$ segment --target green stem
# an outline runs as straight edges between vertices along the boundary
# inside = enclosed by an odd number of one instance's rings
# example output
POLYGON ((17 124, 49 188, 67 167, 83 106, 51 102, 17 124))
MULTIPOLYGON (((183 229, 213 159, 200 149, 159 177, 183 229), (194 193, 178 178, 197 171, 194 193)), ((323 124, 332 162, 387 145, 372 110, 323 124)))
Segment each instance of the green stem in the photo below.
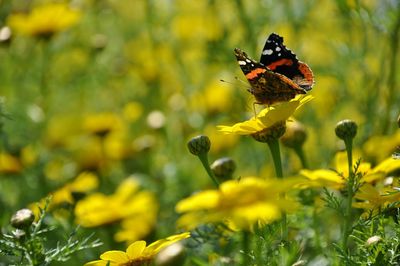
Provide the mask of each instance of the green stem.
POLYGON ((280 152, 279 140, 278 139, 274 139, 267 142, 268 145, 272 156, 275 168, 276 176, 279 178, 283 178, 283 174, 282 167, 280 152))
POLYGON ((316 208, 314 208, 313 213, 313 225, 315 234, 314 239, 314 241, 316 249, 317 252, 321 252, 321 248, 320 225, 319 217, 317 212, 316 208))
POLYGON ((397 60, 398 56, 400 36, 400 8, 398 8, 396 16, 396 22, 393 29, 391 33, 390 45, 391 49, 390 48, 389 69, 389 73, 388 77, 387 86, 388 90, 386 94, 386 105, 385 103, 386 108, 383 120, 384 124, 383 125, 383 133, 387 135, 391 122, 391 117, 393 106, 395 103, 397 87, 397 77, 398 69, 397 71, 398 64, 397 60))
MULTIPOLYGON (((283 178, 283 173, 281 159, 280 152, 279 139, 273 139, 267 142, 267 143, 269 147, 273 160, 275 168, 276 176, 279 178, 283 178)), ((288 235, 287 222, 287 218, 286 213, 282 213, 282 219, 281 236, 283 240, 287 240, 288 235)), ((285 197, 284 193, 283 195, 282 193, 281 198, 285 197)))
POLYGON ((247 266, 250 265, 249 259, 250 247, 250 233, 247 231, 243 231, 242 234, 242 255, 242 264, 243 266, 247 266))
POLYGON ((307 169, 309 169, 308 163, 304 153, 301 145, 299 145, 295 147, 294 150, 296 154, 299 158, 301 162, 302 166, 302 168, 307 169))
POLYGON ((40 106, 43 110, 46 116, 49 114, 47 113, 51 100, 52 96, 48 86, 48 81, 50 56, 50 49, 49 44, 47 40, 41 40, 39 44, 41 60, 40 77, 39 81, 40 91, 40 102, 41 106, 40 106))
POLYGON ((208 159, 207 153, 201 153, 203 154, 199 154, 198 156, 203 166, 207 172, 209 176, 210 177, 217 188, 219 187, 219 183, 215 176, 214 175, 211 169, 209 164, 208 159))
POLYGON ((342 247, 345 252, 347 252, 348 248, 348 240, 350 233, 351 235, 352 212, 352 202, 354 194, 354 175, 353 170, 352 147, 352 140, 353 139, 349 138, 344 140, 346 148, 347 155, 348 161, 348 172, 347 191, 348 191, 346 207, 344 219, 343 234, 343 240, 342 247))

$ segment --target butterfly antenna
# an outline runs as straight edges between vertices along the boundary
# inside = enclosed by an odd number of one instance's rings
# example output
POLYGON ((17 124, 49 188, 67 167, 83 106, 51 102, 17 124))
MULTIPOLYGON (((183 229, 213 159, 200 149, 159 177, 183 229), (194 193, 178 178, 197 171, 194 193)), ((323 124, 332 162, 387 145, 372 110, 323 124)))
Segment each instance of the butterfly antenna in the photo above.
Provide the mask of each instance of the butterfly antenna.
POLYGON ((241 80, 236 77, 234 78, 239 81, 240 81, 240 83, 228 81, 224 80, 225 79, 220 79, 221 82, 227 83, 235 86, 239 86, 243 87, 247 89, 250 89, 251 88, 249 84, 241 80))
POLYGON ((235 79, 241 83, 246 85, 246 87, 250 87, 249 86, 248 82, 243 80, 236 76, 235 75, 235 79))

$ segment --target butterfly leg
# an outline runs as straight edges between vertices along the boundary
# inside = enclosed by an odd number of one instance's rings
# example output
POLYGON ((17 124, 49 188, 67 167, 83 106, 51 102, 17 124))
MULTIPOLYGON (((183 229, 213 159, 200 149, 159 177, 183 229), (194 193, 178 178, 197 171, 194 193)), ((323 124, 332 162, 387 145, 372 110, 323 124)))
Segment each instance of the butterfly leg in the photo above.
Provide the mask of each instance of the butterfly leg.
POLYGON ((257 102, 253 102, 253 107, 254 117, 256 117, 257 116, 256 107, 254 106, 259 105, 265 105, 263 103, 257 102))

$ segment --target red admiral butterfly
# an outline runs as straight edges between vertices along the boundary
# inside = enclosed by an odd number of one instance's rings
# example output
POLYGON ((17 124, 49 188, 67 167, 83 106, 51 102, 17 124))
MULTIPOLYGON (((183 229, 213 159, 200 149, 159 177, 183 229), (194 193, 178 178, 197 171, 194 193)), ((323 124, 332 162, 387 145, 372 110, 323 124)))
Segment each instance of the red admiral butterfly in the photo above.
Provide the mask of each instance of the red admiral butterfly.
POLYGON ((243 72, 251 85, 249 92, 253 94, 258 104, 265 104, 270 105, 277 102, 287 101, 293 98, 298 94, 304 94, 311 89, 314 83, 314 78, 311 70, 308 65, 298 60, 295 54, 284 46, 282 37, 272 32, 267 39, 259 62, 252 59, 244 52, 237 47, 234 51, 238 62, 243 72))

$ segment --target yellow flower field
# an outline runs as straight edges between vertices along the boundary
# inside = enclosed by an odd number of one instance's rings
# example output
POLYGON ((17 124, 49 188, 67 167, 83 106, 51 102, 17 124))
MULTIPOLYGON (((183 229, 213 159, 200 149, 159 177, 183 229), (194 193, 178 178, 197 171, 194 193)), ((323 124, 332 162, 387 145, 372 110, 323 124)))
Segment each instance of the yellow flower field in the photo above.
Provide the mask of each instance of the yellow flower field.
POLYGON ((289 265, 400 265, 400 184, 400 71, 398 66, 400 43, 400 2, 387 0, 277 1, 189 1, 103 0, 99 1, 67 0, 33 0, 29 1, 0 1, 0 265, 118 265, 122 266, 289 265))

